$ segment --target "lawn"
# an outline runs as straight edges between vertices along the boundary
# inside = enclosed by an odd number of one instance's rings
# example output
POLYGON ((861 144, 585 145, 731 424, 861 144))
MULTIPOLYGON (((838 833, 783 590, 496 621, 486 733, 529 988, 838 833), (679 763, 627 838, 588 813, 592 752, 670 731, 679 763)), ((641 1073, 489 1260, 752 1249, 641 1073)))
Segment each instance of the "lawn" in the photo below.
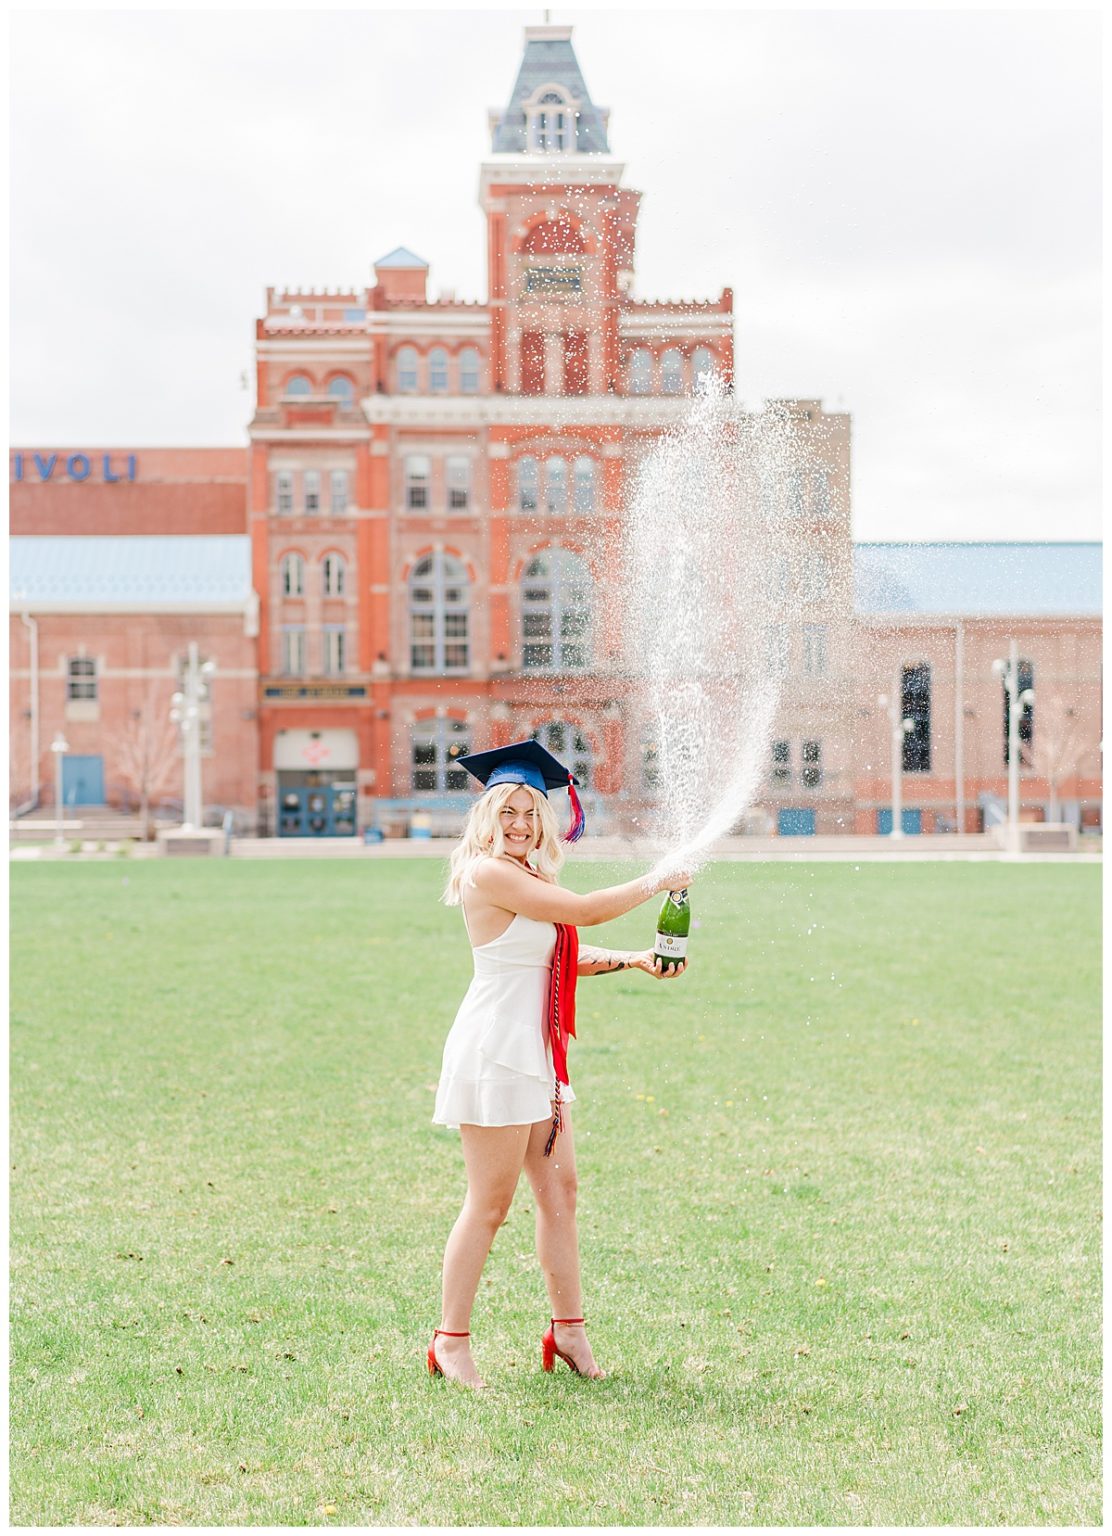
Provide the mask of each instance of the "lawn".
MULTIPOLYGON (((624 973, 580 982, 579 1039, 572 1047, 587 1315, 605 1383, 538 1369, 546 1300, 534 1257, 527 1185, 495 1243, 474 1317, 475 1355, 492 1389, 480 1396, 428 1379, 423 1354, 438 1314, 440 1253, 463 1191, 458 1137, 429 1123, 442 1042, 471 970, 460 914, 438 906, 439 864, 361 861, 55 863, 14 867, 11 886, 11 1518, 14 1524, 659 1525, 1064 1525, 1100 1523, 1100 869, 1066 864, 719 865, 695 884, 691 969, 678 983, 624 973)), ((590 937, 616 946, 651 942, 653 904, 590 937)), ((567 882, 581 889, 630 877, 630 867, 577 864, 567 882)))

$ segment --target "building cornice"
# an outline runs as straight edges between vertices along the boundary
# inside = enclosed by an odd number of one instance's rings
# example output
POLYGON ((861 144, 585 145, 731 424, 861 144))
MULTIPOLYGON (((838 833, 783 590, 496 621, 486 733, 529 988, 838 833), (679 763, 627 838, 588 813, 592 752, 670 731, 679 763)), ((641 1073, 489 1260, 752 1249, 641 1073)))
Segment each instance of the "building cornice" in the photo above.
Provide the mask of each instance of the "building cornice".
POLYGON ((249 427, 248 434, 250 441, 271 442, 313 442, 320 441, 342 443, 369 440, 371 434, 365 429, 358 427, 333 428, 329 427, 293 428, 267 427, 249 427))
POLYGON ((620 186, 626 167, 625 163, 611 156, 602 154, 542 154, 508 153, 496 156, 483 162, 480 169, 480 202, 484 205, 493 187, 526 185, 539 191, 556 186, 620 186))
POLYGON ((646 429, 674 426, 686 416, 693 403, 690 397, 550 396, 493 396, 479 397, 371 395, 361 402, 369 423, 376 425, 443 427, 506 425, 546 426, 621 426, 646 429))

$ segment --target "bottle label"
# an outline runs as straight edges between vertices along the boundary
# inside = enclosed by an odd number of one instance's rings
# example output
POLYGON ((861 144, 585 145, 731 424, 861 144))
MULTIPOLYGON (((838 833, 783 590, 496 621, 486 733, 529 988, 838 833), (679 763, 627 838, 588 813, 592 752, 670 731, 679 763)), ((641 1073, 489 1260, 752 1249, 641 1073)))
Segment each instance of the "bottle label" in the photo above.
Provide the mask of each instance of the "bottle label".
POLYGON ((682 959, 686 957, 688 941, 687 935, 682 937, 657 932, 654 953, 668 959, 682 959))
POLYGON ((669 892, 669 896, 672 902, 678 906, 686 905, 688 901, 688 888, 681 889, 669 892))

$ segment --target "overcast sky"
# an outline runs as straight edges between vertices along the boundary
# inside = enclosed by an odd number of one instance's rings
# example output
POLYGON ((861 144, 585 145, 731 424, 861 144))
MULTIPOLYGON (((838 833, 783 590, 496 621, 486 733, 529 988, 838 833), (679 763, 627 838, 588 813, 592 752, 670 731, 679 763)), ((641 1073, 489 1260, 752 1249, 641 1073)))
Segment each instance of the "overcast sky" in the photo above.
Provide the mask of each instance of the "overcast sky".
MULTIPOLYGON (((575 49, 593 100, 611 108, 610 149, 627 164, 625 184, 643 191, 635 292, 640 298, 713 298, 728 284, 735 292, 738 393, 749 403, 776 396, 814 397, 853 414, 856 538, 1099 538, 1100 29, 1095 14, 1050 12, 553 10, 552 22, 573 24, 575 49)), ((479 163, 489 151, 486 109, 507 103, 521 57, 524 25, 542 22, 542 10, 410 10, 20 13, 13 20, 12 440, 17 444, 76 447, 240 444, 253 406, 240 376, 251 369, 253 326, 268 284, 367 284, 374 259, 405 243, 432 264, 430 289, 485 299, 484 228, 477 201, 479 163)))

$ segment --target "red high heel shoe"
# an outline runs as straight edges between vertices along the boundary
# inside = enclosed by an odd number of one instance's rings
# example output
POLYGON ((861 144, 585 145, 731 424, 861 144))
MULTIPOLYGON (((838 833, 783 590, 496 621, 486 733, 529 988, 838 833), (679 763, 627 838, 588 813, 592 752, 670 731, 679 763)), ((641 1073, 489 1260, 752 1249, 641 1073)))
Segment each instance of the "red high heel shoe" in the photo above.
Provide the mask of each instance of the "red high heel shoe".
POLYGON ((456 1333, 437 1328, 434 1333, 428 1349, 428 1367, 430 1375, 435 1376, 444 1374, 435 1355, 435 1338, 439 1335, 450 1337, 470 1337, 469 1332, 456 1333))
POLYGON ((583 1374, 572 1358, 556 1345, 554 1329, 556 1324, 574 1325, 584 1323, 583 1317, 573 1319, 552 1319, 542 1338, 542 1369, 546 1372, 552 1372, 554 1368, 554 1360, 557 1355, 577 1374, 583 1374))

